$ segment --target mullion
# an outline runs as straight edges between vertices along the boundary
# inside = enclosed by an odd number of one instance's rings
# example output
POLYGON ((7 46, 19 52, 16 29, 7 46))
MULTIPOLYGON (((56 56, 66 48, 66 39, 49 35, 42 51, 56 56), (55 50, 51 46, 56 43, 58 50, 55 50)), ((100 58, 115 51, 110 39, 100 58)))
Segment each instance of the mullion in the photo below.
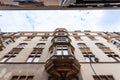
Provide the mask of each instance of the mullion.
POLYGON ((3 62, 7 62, 11 57, 15 57, 14 53, 13 55, 10 55, 4 56, 4 58, 8 56, 8 58, 3 62))
POLYGON ((35 55, 33 56, 32 63, 37 56, 38 58, 38 54, 36 54, 40 51, 35 51, 35 55))

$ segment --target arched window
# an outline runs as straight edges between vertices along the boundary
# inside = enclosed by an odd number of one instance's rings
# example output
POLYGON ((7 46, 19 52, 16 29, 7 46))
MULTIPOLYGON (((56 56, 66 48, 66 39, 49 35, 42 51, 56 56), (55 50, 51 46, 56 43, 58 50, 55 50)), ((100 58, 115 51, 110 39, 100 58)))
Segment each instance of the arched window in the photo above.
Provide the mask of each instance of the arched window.
POLYGON ((24 47, 28 44, 26 43, 21 43, 16 47, 19 48, 26 48, 24 47))
POLYGON ((100 48, 105 48, 106 46, 101 43, 94 43, 100 48))
POLYGON ((84 43, 78 43, 79 48, 87 48, 87 45, 84 43))
POLYGON ((38 43, 35 48, 44 48, 45 47, 45 43, 38 43))

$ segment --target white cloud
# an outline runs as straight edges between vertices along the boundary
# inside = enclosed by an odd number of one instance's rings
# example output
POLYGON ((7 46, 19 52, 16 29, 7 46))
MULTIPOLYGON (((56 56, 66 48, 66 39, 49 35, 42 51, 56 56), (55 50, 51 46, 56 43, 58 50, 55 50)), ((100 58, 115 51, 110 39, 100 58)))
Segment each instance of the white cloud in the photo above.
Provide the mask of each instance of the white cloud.
POLYGON ((38 10, 32 11, 34 10, 30 10, 26 11, 24 10, 22 11, 0 11, 0 15, 3 15, 1 16, 0 17, 0 27, 2 30, 3 31, 52 31, 56 28, 60 27, 64 27, 68 29, 73 31, 76 30, 84 30, 101 31, 120 31, 119 27, 120 23, 119 24, 120 18, 119 10, 110 10, 112 11, 106 10, 38 10), (108 30, 108 26, 110 26, 110 27, 108 30), (116 28, 116 29, 114 28, 115 26, 116 28), (113 20, 115 21, 112 21, 113 20))

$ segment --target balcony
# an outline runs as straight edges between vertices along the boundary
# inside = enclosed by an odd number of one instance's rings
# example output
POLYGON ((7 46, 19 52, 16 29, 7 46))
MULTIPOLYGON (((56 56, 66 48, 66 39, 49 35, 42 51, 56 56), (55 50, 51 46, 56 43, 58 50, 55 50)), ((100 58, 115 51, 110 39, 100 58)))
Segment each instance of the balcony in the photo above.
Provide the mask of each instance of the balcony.
POLYGON ((80 68, 79 62, 75 59, 75 57, 71 55, 63 55, 65 56, 61 55, 54 55, 49 59, 47 61, 45 67, 46 70, 50 76, 53 76, 57 78, 62 78, 60 77, 64 78, 62 77, 66 78, 68 77, 75 76, 78 72, 79 74, 80 68))

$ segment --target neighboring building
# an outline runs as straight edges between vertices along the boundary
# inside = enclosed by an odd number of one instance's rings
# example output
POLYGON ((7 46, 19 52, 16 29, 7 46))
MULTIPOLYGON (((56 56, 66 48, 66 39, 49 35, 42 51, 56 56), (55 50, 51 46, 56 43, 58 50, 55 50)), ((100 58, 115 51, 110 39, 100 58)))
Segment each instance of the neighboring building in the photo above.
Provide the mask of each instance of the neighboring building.
POLYGON ((120 7, 120 0, 0 0, 0 9, 39 9, 37 10, 42 9, 97 9, 95 8, 100 9, 102 8, 106 9, 110 8, 115 9, 120 7))
POLYGON ((44 32, 2 32, 0 36, 0 80, 119 80, 120 78, 119 73, 120 75, 120 33, 118 32, 103 32, 97 31, 95 32, 87 30, 83 31, 78 30, 76 31, 68 31, 64 28, 58 28, 54 31, 48 32, 42 31, 44 32))

